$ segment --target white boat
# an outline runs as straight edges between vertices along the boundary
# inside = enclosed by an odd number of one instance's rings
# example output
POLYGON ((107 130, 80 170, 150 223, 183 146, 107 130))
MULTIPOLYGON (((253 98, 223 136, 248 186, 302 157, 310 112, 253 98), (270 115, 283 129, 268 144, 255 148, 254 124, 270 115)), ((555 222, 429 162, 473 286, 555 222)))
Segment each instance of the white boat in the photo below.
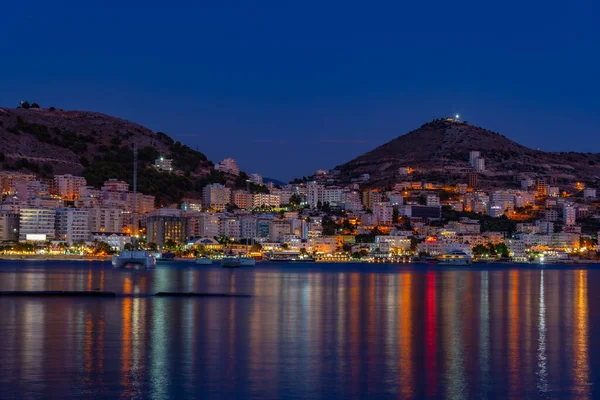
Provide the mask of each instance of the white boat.
POLYGON ((313 262, 316 260, 312 256, 308 255, 304 255, 299 252, 293 251, 281 251, 277 252, 272 252, 268 257, 269 261, 286 262, 313 262))
POLYGON ((454 250, 444 254, 438 258, 438 264, 443 265, 472 265, 472 256, 463 251, 458 250, 454 250))
POLYGON ((213 260, 211 258, 207 257, 198 257, 197 259, 196 257, 195 263, 199 265, 211 265, 213 264, 213 260))
POLYGON ((240 266, 244 267, 245 266, 254 266, 256 265, 256 261, 254 258, 248 257, 239 257, 240 262, 240 266))
POLYGON ((148 251, 144 250, 123 250, 118 255, 114 255, 112 259, 112 263, 113 267, 118 268, 130 268, 147 269, 154 268, 156 264, 156 260, 154 256, 148 251))
POLYGON ((224 268, 239 268, 241 265, 240 258, 238 257, 226 257, 221 260, 221 266, 224 268))

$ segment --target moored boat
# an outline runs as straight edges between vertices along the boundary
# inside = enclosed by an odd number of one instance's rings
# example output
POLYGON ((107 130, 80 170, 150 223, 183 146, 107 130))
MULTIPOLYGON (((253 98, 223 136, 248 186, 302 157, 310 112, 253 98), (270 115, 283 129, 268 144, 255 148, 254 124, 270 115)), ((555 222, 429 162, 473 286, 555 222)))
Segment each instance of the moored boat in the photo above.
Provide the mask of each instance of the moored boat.
POLYGON ((453 250, 449 252, 442 255, 438 258, 438 264, 443 265, 471 265, 473 261, 472 256, 463 251, 457 250, 453 250))
POLYGON ((240 258, 238 257, 226 257, 221 260, 221 267, 226 268, 239 268, 241 265, 240 258))
POLYGON ((244 267, 245 266, 254 266, 256 265, 256 261, 254 258, 248 257, 242 257, 244 256, 240 257, 239 256, 240 266, 244 267))
POLYGON ((207 257, 198 257, 197 259, 196 257, 195 263, 199 265, 211 265, 213 264, 213 260, 211 258, 207 257))
POLYGON ((122 269, 131 268, 144 269, 154 268, 156 263, 155 257, 151 255, 151 253, 145 250, 124 250, 117 255, 113 256, 112 263, 113 267, 122 269))

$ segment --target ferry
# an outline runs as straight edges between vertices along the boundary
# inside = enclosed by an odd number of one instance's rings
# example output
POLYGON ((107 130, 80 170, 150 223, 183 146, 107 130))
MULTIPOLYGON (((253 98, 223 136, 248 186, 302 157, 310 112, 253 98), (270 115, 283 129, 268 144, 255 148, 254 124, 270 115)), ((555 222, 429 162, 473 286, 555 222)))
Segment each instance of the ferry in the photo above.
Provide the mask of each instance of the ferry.
POLYGON ((444 254, 438 258, 438 264, 443 265, 471 265, 473 261, 472 256, 463 251, 458 250, 454 250, 444 254))
POLYGON ((279 252, 273 252, 268 256, 269 261, 284 262, 313 262, 316 260, 311 256, 307 255, 303 256, 300 252, 290 251, 283 251, 279 252))

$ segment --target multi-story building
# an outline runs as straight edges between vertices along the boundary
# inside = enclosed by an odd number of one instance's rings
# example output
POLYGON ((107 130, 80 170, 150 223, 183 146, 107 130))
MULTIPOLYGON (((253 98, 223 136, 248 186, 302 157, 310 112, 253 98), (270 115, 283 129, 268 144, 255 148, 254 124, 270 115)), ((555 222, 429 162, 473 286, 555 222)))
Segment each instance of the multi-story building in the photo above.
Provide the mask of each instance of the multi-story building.
POLYGON ((249 209, 253 207, 253 198, 252 194, 246 191, 242 190, 233 191, 231 196, 233 204, 242 209, 249 209))
POLYGON ((117 208, 95 207, 88 209, 88 224, 90 232, 101 232, 118 233, 122 232, 125 226, 123 210, 117 208))
POLYGON ((326 187, 323 191, 323 203, 328 203, 331 205, 339 205, 343 203, 344 195, 345 190, 339 187, 326 187))
POLYGON ((485 159, 481 157, 479 157, 475 159, 474 166, 475 171, 480 172, 485 171, 485 159))
POLYGON ((575 225, 576 221, 576 209, 574 206, 570 205, 566 205, 563 209, 563 223, 566 225, 575 225))
POLYGON ((440 206, 440 200, 438 196, 434 194, 428 194, 426 197, 426 205, 429 206, 440 206))
POLYGON ((197 216, 198 222, 198 232, 195 233, 199 237, 204 237, 213 238, 218 236, 219 234, 220 219, 218 214, 207 212, 203 212, 205 213, 201 213, 197 216))
MULTIPOLYGON (((155 208, 155 196, 137 193, 137 200, 135 209, 137 213, 141 214, 153 211, 155 208)), ((126 192, 125 196, 126 202, 126 209, 133 212, 134 199, 135 197, 133 192, 126 192)))
POLYGON ((468 185, 464 183, 459 183, 455 186, 457 186, 457 192, 460 194, 465 194, 467 193, 468 185))
POLYGON ((477 188, 479 184, 479 180, 478 175, 477 173, 470 173, 467 175, 468 187, 471 188, 477 188))
POLYGON ((288 220, 271 220, 269 226, 269 235, 270 241, 275 242, 281 242, 284 236, 291 233, 291 226, 288 220))
POLYGON ((382 194, 377 190, 367 190, 362 192, 362 200, 363 204, 366 209, 372 209, 374 204, 378 203, 382 201, 382 194))
POLYGON ((0 241, 19 241, 19 213, 4 212, 0 212, 0 241))
POLYGON ((71 208, 60 208, 56 210, 55 229, 57 239, 63 241, 70 245, 74 243, 87 241, 90 239, 89 218, 89 213, 87 209, 71 208))
POLYGON ((319 184, 315 182, 309 182, 307 185, 307 201, 308 205, 312 208, 316 208, 319 203, 323 203, 323 196, 325 188, 324 185, 319 184))
POLYGON ((241 238, 241 224, 239 219, 235 217, 225 217, 220 219, 220 224, 219 231, 220 235, 224 236, 228 238, 237 240, 237 239, 241 238))
POLYGON ((547 183, 545 178, 544 178, 539 177, 535 179, 535 187, 538 195, 543 196, 545 196, 547 192, 547 183))
POLYGON ((176 243, 184 243, 187 239, 187 218, 183 217, 167 216, 149 216, 147 219, 147 243, 156 243, 159 247, 163 247, 167 241, 172 241, 176 243))
POLYGON ((75 176, 68 174, 64 175, 54 175, 54 184, 57 194, 64 199, 69 200, 75 200, 79 198, 80 192, 80 188, 86 186, 87 182, 84 177, 75 176))
POLYGON ((251 173, 253 174, 249 174, 249 181, 253 183, 259 184, 263 184, 263 177, 260 175, 256 173, 251 173))
POLYGON ((209 184, 204 188, 203 193, 203 202, 205 207, 210 209, 219 210, 223 210, 231 201, 231 189, 226 187, 221 184, 209 184))
POLYGON ((349 211, 360 211, 364 208, 361 199, 361 195, 359 191, 354 190, 350 191, 344 193, 343 198, 344 208, 349 211))
POLYGON ((169 172, 173 171, 172 163, 172 159, 168 159, 161 155, 160 157, 155 160, 155 162, 154 167, 159 170, 169 172))
POLYGON ((250 239, 258 237, 258 221, 256 217, 252 215, 248 215, 240 218, 240 237, 250 239))
POLYGON ((238 166, 234 159, 230 158, 226 158, 221 161, 216 165, 215 165, 214 169, 219 171, 229 173, 235 175, 239 175, 240 171, 238 166))
POLYGON ((261 193, 257 193, 252 196, 252 205, 254 208, 266 206, 267 207, 280 207, 280 197, 277 195, 267 194, 261 193))
POLYGON ((20 212, 19 227, 19 241, 32 240, 38 240, 55 239, 55 222, 56 210, 54 209, 38 208, 21 208, 20 212))
POLYGON ((393 221, 393 207, 390 203, 380 202, 373 205, 373 214, 375 217, 378 224, 391 224, 393 221))
POLYGON ((476 159, 480 157, 480 151, 470 151, 469 156, 469 164, 473 167, 475 167, 475 163, 476 159))
POLYGON ((125 192, 129 190, 129 184, 123 181, 115 179, 110 179, 106 181, 105 181, 101 189, 101 190, 106 191, 112 191, 125 192))

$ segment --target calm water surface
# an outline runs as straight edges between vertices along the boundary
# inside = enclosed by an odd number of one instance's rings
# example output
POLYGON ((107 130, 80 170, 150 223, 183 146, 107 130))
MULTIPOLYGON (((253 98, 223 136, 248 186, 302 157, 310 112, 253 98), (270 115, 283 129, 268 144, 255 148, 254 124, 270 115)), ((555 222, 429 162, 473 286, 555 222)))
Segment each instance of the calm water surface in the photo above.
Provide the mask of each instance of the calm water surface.
POLYGON ((410 266, 259 264, 253 268, 232 271, 183 263, 159 264, 155 271, 139 272, 113 271, 109 263, 64 262, 0 262, 0 290, 106 290, 128 295, 115 298, 26 298, 0 297, 0 399, 23 398, 251 398, 260 399, 283 398, 600 398, 600 267, 532 269, 519 268, 447 269, 410 266), (252 298, 157 298, 145 296, 160 291, 190 291, 252 294, 252 298))

